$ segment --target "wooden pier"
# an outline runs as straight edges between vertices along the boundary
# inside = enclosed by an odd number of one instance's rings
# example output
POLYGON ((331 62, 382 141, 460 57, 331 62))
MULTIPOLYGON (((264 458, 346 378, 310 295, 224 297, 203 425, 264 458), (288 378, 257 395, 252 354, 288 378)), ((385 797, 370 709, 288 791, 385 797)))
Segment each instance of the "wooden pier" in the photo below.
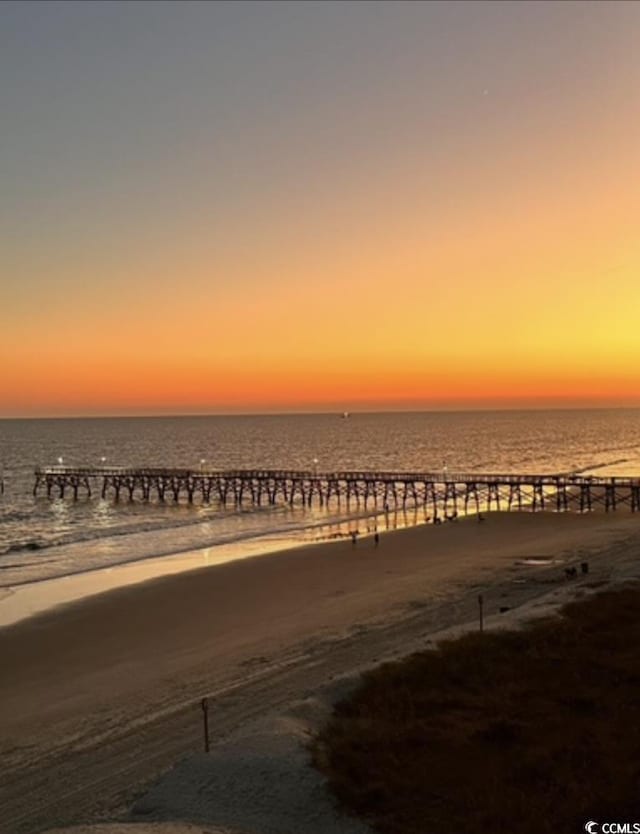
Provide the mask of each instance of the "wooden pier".
POLYGON ((223 506, 294 504, 327 506, 344 504, 386 509, 424 506, 436 518, 440 514, 450 518, 460 513, 516 509, 521 510, 590 511, 599 507, 608 512, 623 507, 633 512, 640 511, 640 477, 588 477, 571 473, 555 474, 504 474, 359 471, 321 472, 306 470, 217 470, 164 468, 86 467, 56 466, 36 469, 33 494, 37 495, 44 491, 48 497, 79 499, 97 494, 104 498, 151 501, 217 502, 223 506))

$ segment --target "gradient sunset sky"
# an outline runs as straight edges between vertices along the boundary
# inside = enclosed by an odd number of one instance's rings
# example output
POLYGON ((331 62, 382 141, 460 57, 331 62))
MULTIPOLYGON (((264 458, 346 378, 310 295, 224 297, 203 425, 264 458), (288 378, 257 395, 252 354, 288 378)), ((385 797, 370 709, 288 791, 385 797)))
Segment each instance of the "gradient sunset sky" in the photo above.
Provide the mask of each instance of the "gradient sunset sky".
POLYGON ((0 416, 546 406, 640 405, 640 3, 474 2, 464 3, 55 3, 3 3, 0 7, 0 219, 2 371, 0 416))

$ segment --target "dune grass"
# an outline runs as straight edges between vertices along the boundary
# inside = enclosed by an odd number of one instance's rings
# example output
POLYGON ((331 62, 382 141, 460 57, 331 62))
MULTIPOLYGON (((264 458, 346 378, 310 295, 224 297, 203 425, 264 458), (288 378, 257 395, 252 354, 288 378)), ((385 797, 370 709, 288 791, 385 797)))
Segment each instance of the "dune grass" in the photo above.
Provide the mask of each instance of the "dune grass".
POLYGON ((518 632, 472 634, 367 674, 355 695, 337 706, 331 720, 314 744, 314 758, 343 806, 385 834, 567 834, 583 831, 585 820, 640 821, 640 590, 630 589, 605 593, 567 606, 559 617, 518 632))

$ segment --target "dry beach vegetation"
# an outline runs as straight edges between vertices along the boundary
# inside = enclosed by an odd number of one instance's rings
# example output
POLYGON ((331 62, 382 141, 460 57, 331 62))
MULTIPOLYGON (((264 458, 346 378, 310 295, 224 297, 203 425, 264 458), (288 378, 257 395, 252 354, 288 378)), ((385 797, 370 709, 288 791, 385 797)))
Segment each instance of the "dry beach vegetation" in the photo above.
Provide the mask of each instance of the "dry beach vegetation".
POLYGON ((344 806, 384 834, 490 834, 551 834, 582 831, 587 820, 635 820, 640 816, 637 788, 640 775, 640 588, 607 591, 564 607, 560 618, 549 618, 524 630, 469 634, 396 663, 387 664, 367 674, 358 692, 337 706, 333 717, 316 742, 315 760, 344 806))

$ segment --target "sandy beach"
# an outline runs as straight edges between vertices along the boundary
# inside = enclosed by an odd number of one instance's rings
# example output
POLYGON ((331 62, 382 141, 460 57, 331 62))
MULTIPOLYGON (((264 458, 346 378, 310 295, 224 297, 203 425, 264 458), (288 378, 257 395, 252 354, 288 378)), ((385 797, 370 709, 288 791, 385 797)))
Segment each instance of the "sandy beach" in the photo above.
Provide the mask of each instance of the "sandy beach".
POLYGON ((212 697, 211 730, 216 742, 247 722, 298 700, 333 678, 419 647, 431 634, 477 616, 477 594, 483 593, 488 618, 567 584, 563 568, 588 560, 591 572, 575 582, 606 582, 620 571, 630 572, 640 554, 639 518, 626 514, 502 514, 489 515, 483 524, 472 518, 438 526, 426 526, 382 534, 377 548, 372 537, 314 545, 170 576, 89 598, 0 630, 3 673, 0 683, 1 803, 5 809, 0 830, 15 833, 117 817, 125 812, 144 787, 183 756, 202 748, 201 696, 212 697))

